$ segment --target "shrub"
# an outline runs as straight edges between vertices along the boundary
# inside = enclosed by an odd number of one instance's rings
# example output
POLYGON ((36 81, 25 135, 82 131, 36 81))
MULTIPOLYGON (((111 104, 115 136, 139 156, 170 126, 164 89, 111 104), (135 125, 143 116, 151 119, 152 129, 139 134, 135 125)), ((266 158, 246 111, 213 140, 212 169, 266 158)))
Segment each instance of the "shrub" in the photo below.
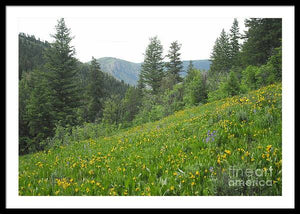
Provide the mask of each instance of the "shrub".
POLYGON ((259 68, 260 67, 249 65, 246 69, 242 71, 242 84, 249 90, 253 90, 257 88, 256 79, 256 74, 259 68))
POLYGON ((226 91, 224 92, 230 96, 234 96, 239 94, 240 92, 240 84, 237 76, 235 72, 231 71, 229 74, 229 75, 226 82, 225 82, 223 90, 226 91))

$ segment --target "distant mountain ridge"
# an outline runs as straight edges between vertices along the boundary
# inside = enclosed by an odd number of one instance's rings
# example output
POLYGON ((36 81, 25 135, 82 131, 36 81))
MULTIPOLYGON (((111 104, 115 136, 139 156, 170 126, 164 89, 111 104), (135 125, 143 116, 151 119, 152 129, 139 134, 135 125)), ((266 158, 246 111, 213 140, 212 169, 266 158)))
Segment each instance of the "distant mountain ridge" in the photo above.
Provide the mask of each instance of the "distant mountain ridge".
POLYGON ((141 63, 135 63, 120 59, 112 57, 105 57, 97 59, 97 61, 100 65, 102 71, 110 74, 117 79, 121 81, 123 80, 126 84, 127 83, 131 85, 135 85, 137 84, 141 63))
MULTIPOLYGON (((112 57, 104 57, 102 58, 98 58, 97 61, 100 65, 102 71, 110 74, 117 79, 131 85, 137 85, 138 78, 142 63, 136 63, 112 57)), ((209 70, 210 64, 212 63, 208 60, 206 59, 204 60, 192 60, 192 61, 194 68, 204 70, 209 70)), ((186 71, 188 67, 190 60, 184 60, 183 63, 183 71, 180 75, 185 76, 186 75, 186 71)))

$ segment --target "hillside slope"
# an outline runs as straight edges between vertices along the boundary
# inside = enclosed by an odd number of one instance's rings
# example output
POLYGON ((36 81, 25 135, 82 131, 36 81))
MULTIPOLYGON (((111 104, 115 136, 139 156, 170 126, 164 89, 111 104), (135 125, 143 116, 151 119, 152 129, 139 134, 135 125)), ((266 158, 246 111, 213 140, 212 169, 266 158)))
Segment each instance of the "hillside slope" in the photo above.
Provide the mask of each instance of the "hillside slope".
POLYGON ((141 64, 139 63, 135 63, 120 59, 111 57, 105 57, 97 59, 97 61, 100 65, 102 71, 110 74, 117 79, 121 81, 123 80, 124 82, 129 84, 131 85, 135 85, 137 84, 139 72, 141 64))
POLYGON ((50 44, 46 41, 41 41, 33 36, 34 35, 30 36, 23 33, 18 34, 19 50, 19 79, 21 79, 23 73, 27 71, 31 71, 36 68, 37 68, 45 63, 45 61, 43 57, 43 53, 45 49, 50 47, 50 44))
MULTIPOLYGON (((146 124, 122 131, 110 136, 90 138, 83 140, 78 138, 78 133, 74 133, 74 139, 59 148, 20 157, 19 164, 19 195, 26 195, 156 195, 282 195, 281 172, 282 155, 281 138, 282 125, 281 114, 281 84, 274 84, 241 96, 237 96, 210 103, 181 111, 156 122, 146 124)), ((102 128, 94 131, 101 132, 102 128)))

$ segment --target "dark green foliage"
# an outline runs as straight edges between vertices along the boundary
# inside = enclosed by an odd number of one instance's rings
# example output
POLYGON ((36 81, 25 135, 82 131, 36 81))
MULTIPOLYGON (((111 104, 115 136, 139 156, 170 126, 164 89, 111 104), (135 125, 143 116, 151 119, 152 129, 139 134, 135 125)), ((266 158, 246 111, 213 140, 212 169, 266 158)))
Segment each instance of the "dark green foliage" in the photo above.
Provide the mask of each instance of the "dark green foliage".
POLYGON ((258 69, 260 69, 256 66, 253 66, 249 65, 246 69, 242 71, 242 84, 243 84, 250 90, 254 90, 256 87, 256 75, 258 69))
POLYGON ((100 69, 100 65, 98 63, 95 58, 93 58, 90 66, 89 79, 87 88, 88 104, 88 121, 94 122, 96 118, 101 118, 102 116, 104 91, 103 87, 104 83, 103 84, 104 77, 103 79, 103 74, 100 69))
POLYGON ((228 95, 229 96, 234 96, 239 94, 240 90, 240 84, 237 76, 235 72, 231 71, 229 74, 228 78, 224 86, 224 90, 228 95))
MULTIPOLYGON (((51 92, 48 86, 49 84, 44 72, 39 70, 35 70, 30 74, 31 78, 30 82, 31 86, 30 96, 27 101, 26 109, 23 113, 27 122, 29 130, 29 134, 32 140, 31 145, 27 145, 31 148, 30 149, 34 151, 38 150, 42 150, 45 146, 40 143, 45 139, 53 134, 54 123, 54 119, 52 101, 52 97, 51 92)), ((27 148, 21 148, 21 151, 25 152, 27 148)))
POLYGON ((171 73, 169 73, 164 77, 162 78, 161 83, 160 89, 160 93, 164 93, 167 90, 172 90, 173 86, 176 84, 177 80, 177 76, 171 73))
POLYGON ((43 53, 45 49, 50 47, 50 45, 46 40, 45 42, 38 40, 32 35, 33 36, 25 35, 24 33, 20 33, 19 36, 19 80, 20 80, 24 72, 28 72, 40 67, 45 63, 45 61, 43 57, 43 53))
POLYGON ((129 87, 127 91, 123 100, 122 99, 123 110, 124 108, 123 121, 126 122, 131 122, 134 118, 137 113, 138 113, 139 107, 141 104, 141 98, 139 94, 139 90, 133 87, 129 87))
POLYGON ((180 84, 175 85, 172 90, 169 91, 169 90, 165 92, 163 100, 164 112, 165 116, 167 116, 172 114, 175 112, 183 109, 185 104, 183 99, 184 93, 184 84, 180 83, 180 84))
POLYGON ((162 52, 163 54, 163 48, 160 41, 157 37, 154 37, 150 38, 150 42, 146 49, 144 61, 141 67, 140 78, 142 78, 145 85, 149 87, 151 89, 151 93, 154 94, 158 94, 161 83, 162 78, 165 76, 164 71, 164 66, 162 52))
POLYGON ((244 67, 250 65, 254 65, 259 66, 265 64, 270 56, 273 54, 274 49, 281 45, 282 31, 282 19, 276 18, 253 18, 245 20, 245 25, 249 29, 245 32, 245 36, 246 42, 242 45, 241 59, 244 67))
POLYGON ((170 48, 169 47, 169 52, 167 55, 168 59, 169 57, 169 62, 166 63, 167 75, 168 76, 172 77, 175 81, 174 84, 176 84, 182 81, 182 79, 180 75, 180 71, 181 72, 183 67, 182 62, 180 58, 181 53, 179 53, 181 46, 182 45, 177 42, 179 41, 174 41, 173 43, 172 41, 170 48))
POLYGON ((192 60, 190 60, 189 63, 187 70, 187 76, 194 68, 192 60))
POLYGON ((192 106, 201 103, 205 103, 207 98, 207 90, 206 73, 196 69, 195 69, 191 71, 190 71, 184 83, 185 88, 184 91, 184 102, 185 102, 187 106, 192 106))
MULTIPOLYGON (((90 63, 82 63, 74 57, 75 51, 70 44, 72 37, 62 18, 56 27, 57 32, 53 36, 55 40, 52 44, 41 42, 32 37, 27 38, 24 34, 19 35, 20 47, 20 64, 19 101, 19 142, 20 154, 28 153, 73 142, 72 135, 77 139, 88 139, 89 137, 81 126, 93 126, 91 133, 94 138, 101 131, 107 133, 110 129, 125 128, 135 125, 158 120, 185 108, 233 96, 280 81, 282 77, 282 53, 280 40, 281 36, 281 20, 273 19, 251 19, 246 21, 248 27, 245 43, 241 52, 239 41, 240 37, 238 23, 236 18, 228 35, 223 29, 215 44, 211 57, 211 66, 209 71, 197 69, 201 63, 209 67, 208 60, 180 61, 180 45, 177 41, 172 43, 169 50, 167 63, 163 63, 163 48, 160 41, 157 37, 150 38, 150 43, 146 49, 144 63, 132 63, 114 58, 102 58, 106 72, 94 57, 90 63), (271 39, 279 37, 279 45, 271 39), (137 84, 136 88, 126 83, 137 84), (132 79, 131 83, 126 77, 132 79), (263 41, 258 41, 261 36, 263 41)), ((238 113, 238 121, 248 121, 243 112, 238 113)), ((272 123, 272 118, 266 118, 266 124, 272 123)))
POLYGON ((210 59, 212 63, 210 67, 210 72, 211 74, 220 73, 228 73, 232 65, 231 62, 231 48, 229 38, 225 31, 224 32, 224 28, 221 33, 219 39, 218 37, 213 48, 213 51, 211 55, 210 59))
POLYGON ((210 102, 224 98, 229 97, 236 95, 237 95, 241 92, 241 88, 239 80, 236 73, 234 71, 230 71, 230 72, 220 83, 217 90, 211 91, 208 94, 208 101, 210 102))
POLYGON ((30 145, 30 138, 28 122, 27 111, 26 107, 29 101, 30 96, 32 87, 31 79, 32 79, 30 74, 26 72, 23 72, 23 77, 19 82, 19 153, 21 154, 28 153, 30 145))
POLYGON ((127 84, 121 81, 117 80, 112 76, 110 74, 104 73, 103 73, 103 83, 104 83, 103 87, 104 89, 104 93, 105 99, 113 95, 120 95, 121 99, 122 98, 124 97, 127 90, 130 86, 127 84))
POLYGON ((104 103, 103 114, 103 120, 105 123, 112 124, 116 124, 114 125, 121 123, 122 121, 124 111, 123 110, 123 106, 119 104, 121 99, 120 96, 114 95, 111 96, 111 97, 107 99, 104 103))
POLYGON ((239 56, 240 46, 239 42, 240 36, 238 22, 236 18, 235 18, 232 26, 230 30, 229 36, 230 44, 230 54, 231 64, 235 66, 239 65, 239 56))
POLYGON ((272 67, 272 71, 275 77, 276 81, 281 80, 282 78, 282 46, 279 47, 274 49, 273 54, 268 60, 267 64, 272 67))
POLYGON ((253 90, 258 88, 264 86, 280 81, 281 81, 282 75, 282 55, 281 46, 277 48, 276 48, 274 52, 274 55, 271 56, 267 62, 267 63, 259 67, 249 65, 246 69, 242 71, 242 82, 243 86, 247 88, 249 90, 253 90))
POLYGON ((74 48, 70 44, 72 39, 70 35, 70 30, 66 26, 63 18, 58 21, 58 23, 56 26, 56 34, 52 36, 56 41, 50 45, 52 46, 46 50, 45 55, 46 62, 45 67, 47 71, 47 77, 53 98, 52 103, 54 115, 55 122, 58 123, 59 122, 63 126, 68 125, 66 124, 75 125, 76 123, 76 116, 75 112, 80 105, 80 95, 79 91, 78 82, 76 78, 77 74, 76 61, 74 57, 75 52, 74 48))

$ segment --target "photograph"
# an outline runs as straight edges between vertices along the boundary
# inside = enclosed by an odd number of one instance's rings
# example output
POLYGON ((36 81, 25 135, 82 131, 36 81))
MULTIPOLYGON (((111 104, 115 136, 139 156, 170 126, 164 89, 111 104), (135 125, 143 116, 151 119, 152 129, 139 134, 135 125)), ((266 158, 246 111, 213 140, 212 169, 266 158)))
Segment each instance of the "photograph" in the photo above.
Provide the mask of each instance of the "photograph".
POLYGON ((133 6, 129 7, 100 6, 88 7, 33 7, 18 7, 23 13, 15 16, 16 27, 11 39, 17 40, 15 84, 17 96, 17 112, 15 152, 17 173, 16 183, 17 197, 21 200, 30 196, 34 198, 73 198, 87 198, 81 196, 112 196, 111 201, 115 198, 146 198, 150 200, 156 196, 172 200, 173 196, 190 196, 194 199, 210 198, 204 196, 239 196, 244 199, 248 196, 286 196, 283 180, 293 178, 285 176, 283 167, 285 146, 294 142, 284 142, 283 126, 289 118, 283 117, 284 95, 284 75, 293 74, 293 70, 286 72, 282 65, 288 55, 284 35, 285 16, 256 13, 238 13, 235 7, 228 11, 225 7, 209 7, 214 13, 204 12, 206 6, 174 7, 133 6))

